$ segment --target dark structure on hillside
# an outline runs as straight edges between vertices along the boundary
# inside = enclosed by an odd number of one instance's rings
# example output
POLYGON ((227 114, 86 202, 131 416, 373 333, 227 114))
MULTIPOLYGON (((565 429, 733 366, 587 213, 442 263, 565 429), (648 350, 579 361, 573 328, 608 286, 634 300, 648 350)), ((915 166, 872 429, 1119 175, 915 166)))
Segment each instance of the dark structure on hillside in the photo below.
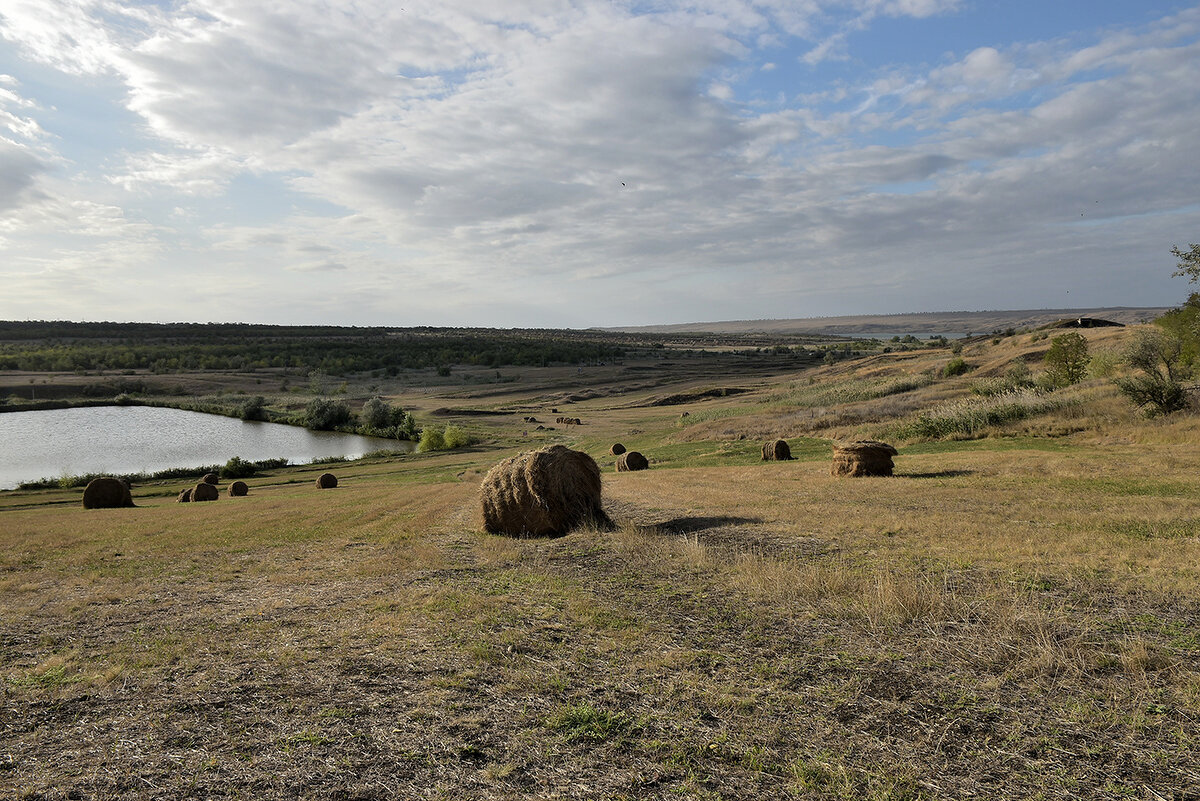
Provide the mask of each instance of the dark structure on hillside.
POLYGON ((1065 319, 1047 325, 1044 327, 1050 329, 1071 328, 1091 328, 1114 327, 1124 327, 1125 324, 1098 318, 1080 317, 1073 319, 1065 319))

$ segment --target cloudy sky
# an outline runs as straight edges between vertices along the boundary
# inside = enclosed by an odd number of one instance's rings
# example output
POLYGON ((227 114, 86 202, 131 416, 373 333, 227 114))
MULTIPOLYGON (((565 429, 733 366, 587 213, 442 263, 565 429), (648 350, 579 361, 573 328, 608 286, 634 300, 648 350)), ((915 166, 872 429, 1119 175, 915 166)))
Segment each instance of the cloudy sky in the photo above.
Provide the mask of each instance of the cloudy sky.
POLYGON ((576 3, 556 0, 5 0, 0 6, 0 318, 536 327, 570 327, 920 311, 1177 304, 1190 288, 1173 270, 1170 247, 1200 240, 1200 4, 1163 0, 675 0, 576 3))

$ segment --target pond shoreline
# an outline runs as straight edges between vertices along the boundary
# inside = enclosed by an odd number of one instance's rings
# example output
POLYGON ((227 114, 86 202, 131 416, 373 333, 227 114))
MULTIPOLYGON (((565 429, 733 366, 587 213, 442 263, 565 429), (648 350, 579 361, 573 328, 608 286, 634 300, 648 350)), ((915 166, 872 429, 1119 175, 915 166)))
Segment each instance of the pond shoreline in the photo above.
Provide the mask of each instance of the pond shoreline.
POLYGON ((104 475, 127 476, 137 482, 186 478, 221 468, 236 458, 240 464, 269 463, 273 467, 347 461, 375 452, 411 452, 417 445, 413 441, 359 434, 355 431, 321 431, 270 421, 254 421, 166 404, 108 402, 65 405, 59 402, 51 409, 24 409, 30 416, 0 415, 0 441, 6 441, 9 459, 0 468, 0 491, 55 486, 76 486, 82 479, 104 475))

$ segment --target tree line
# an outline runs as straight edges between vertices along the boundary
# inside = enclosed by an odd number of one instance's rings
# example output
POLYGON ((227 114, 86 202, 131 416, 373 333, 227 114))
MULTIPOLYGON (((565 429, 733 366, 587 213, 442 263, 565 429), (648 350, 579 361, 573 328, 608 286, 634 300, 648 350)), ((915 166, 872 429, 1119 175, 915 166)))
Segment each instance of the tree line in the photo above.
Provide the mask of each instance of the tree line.
POLYGON ((482 329, 406 329, 310 327, 280 327, 239 324, 134 324, 47 322, 0 322, 0 370, 73 372, 104 370, 146 370, 164 372, 203 370, 248 370, 278 368, 340 375, 381 370, 393 374, 402 369, 417 369, 456 364, 491 367, 512 366, 540 366, 556 363, 574 364, 618 358, 626 353, 631 343, 616 335, 604 335, 597 332, 510 332, 482 329))

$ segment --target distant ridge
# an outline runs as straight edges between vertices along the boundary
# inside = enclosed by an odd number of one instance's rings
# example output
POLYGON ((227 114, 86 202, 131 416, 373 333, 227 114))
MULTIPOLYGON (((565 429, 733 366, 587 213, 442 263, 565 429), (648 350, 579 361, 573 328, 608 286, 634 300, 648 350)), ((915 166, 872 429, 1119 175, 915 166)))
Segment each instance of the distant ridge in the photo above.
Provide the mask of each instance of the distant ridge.
POLYGON ((854 336, 904 333, 933 335, 938 334, 988 333, 1009 328, 1034 328, 1068 318, 1091 317, 1129 325, 1150 321, 1168 311, 1171 307, 1088 307, 1076 309, 1058 309, 939 312, 735 321, 705 322, 665 325, 611 327, 598 330, 637 333, 723 333, 812 334, 854 336))

